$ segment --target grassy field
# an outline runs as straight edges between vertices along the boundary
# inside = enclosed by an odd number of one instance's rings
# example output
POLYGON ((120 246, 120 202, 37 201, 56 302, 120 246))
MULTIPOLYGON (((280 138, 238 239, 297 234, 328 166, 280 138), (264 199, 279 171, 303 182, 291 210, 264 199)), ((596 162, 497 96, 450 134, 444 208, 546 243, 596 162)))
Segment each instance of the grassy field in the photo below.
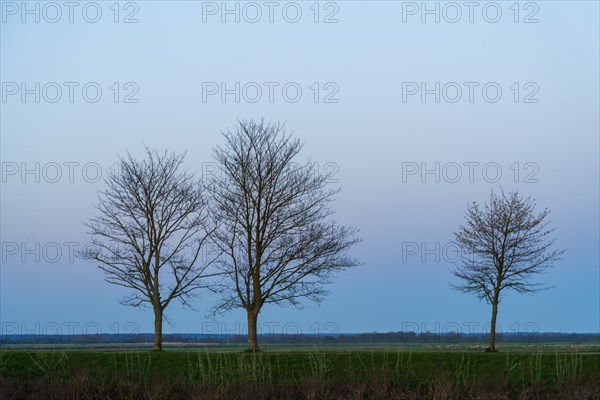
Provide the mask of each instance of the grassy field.
POLYGON ((450 349, 442 345, 419 344, 399 347, 388 345, 357 348, 350 346, 268 346, 258 355, 244 353, 237 347, 201 348, 188 349, 177 346, 159 353, 137 348, 117 350, 106 348, 102 351, 65 349, 57 350, 3 350, 0 354, 0 399, 40 398, 132 399, 303 398, 344 399, 348 398, 415 399, 419 398, 446 399, 600 399, 600 354, 597 346, 579 346, 575 344, 547 345, 515 345, 493 355, 461 344, 450 349))

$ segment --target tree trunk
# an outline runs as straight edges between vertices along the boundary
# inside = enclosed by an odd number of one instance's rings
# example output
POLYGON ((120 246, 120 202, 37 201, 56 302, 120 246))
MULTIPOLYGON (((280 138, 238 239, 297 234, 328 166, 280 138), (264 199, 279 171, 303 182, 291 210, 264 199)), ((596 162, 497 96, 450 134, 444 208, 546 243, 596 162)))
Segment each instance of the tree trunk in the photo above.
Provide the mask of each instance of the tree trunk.
POLYGON ((259 351, 257 333, 257 321, 258 313, 253 310, 247 310, 248 322, 248 351, 257 352, 259 351))
POLYGON ((158 351, 162 351, 162 332, 163 312, 162 308, 159 306, 154 308, 155 320, 154 324, 155 328, 154 337, 153 350, 158 351))
POLYGON ((495 347, 496 337, 496 322, 498 307, 498 294, 495 294, 493 299, 492 302, 492 314, 490 328, 490 338, 489 351, 493 351, 492 352, 496 351, 495 347))

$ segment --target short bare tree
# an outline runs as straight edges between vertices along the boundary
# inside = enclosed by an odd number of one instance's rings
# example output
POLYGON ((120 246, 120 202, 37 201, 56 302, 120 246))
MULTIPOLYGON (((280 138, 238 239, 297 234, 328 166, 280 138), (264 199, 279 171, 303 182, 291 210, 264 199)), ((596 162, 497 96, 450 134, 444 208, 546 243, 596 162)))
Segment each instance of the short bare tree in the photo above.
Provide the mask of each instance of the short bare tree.
POLYGON ((208 273, 210 262, 199 263, 200 252, 210 233, 206 223, 207 204, 202 186, 191 173, 180 171, 185 156, 165 152, 161 154, 146 147, 146 158, 140 161, 135 159, 128 152, 127 157, 120 159, 118 170, 110 172, 105 181, 107 188, 99 193, 98 213, 86 223, 93 241, 80 256, 97 263, 107 276, 105 280, 109 283, 133 289, 133 293, 122 298, 120 303, 134 307, 149 306, 154 310, 154 350, 162 350, 162 327, 165 310, 172 300, 178 299, 186 306, 190 306, 189 300, 197 290, 207 286, 206 278, 213 275, 208 273))
POLYGON ((553 249, 555 239, 549 237, 553 231, 547 228, 549 210, 545 209, 539 213, 535 213, 535 202, 529 197, 525 198, 516 192, 498 196, 492 191, 489 200, 482 208, 474 202, 467 207, 466 225, 461 225, 455 234, 455 240, 461 250, 461 259, 452 273, 461 280, 461 284, 451 285, 454 289, 468 293, 473 293, 492 306, 489 343, 488 351, 496 351, 496 321, 501 294, 506 290, 514 290, 520 293, 530 293, 545 289, 541 285, 532 282, 533 277, 551 267, 565 251, 553 249))
POLYGON ((207 183, 212 199, 213 214, 220 226, 213 236, 214 241, 224 256, 221 263, 222 271, 230 283, 214 310, 222 312, 235 308, 246 309, 248 325, 248 350, 258 352, 257 321, 260 310, 265 304, 292 305, 299 307, 301 298, 307 298, 316 302, 322 301, 327 292, 324 285, 330 282, 333 273, 360 264, 344 252, 359 241, 356 229, 338 225, 329 218, 333 213, 330 204, 338 190, 327 188, 331 174, 320 174, 314 163, 296 164, 294 160, 303 145, 286 132, 281 124, 249 121, 241 121, 234 132, 228 131, 224 133, 226 144, 215 149, 215 158, 222 171, 207 183))

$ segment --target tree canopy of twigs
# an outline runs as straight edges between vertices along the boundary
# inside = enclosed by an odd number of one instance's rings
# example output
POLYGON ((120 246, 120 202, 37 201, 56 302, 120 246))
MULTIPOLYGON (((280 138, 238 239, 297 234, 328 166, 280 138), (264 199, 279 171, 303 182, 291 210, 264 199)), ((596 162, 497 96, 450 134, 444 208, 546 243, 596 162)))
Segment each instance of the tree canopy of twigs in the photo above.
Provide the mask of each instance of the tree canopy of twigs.
POLYGON ((98 263, 100 269, 106 273, 106 282, 130 289, 130 293, 120 300, 122 304, 137 307, 146 305, 153 309, 155 320, 154 349, 162 349, 162 325, 165 309, 176 298, 189 307, 189 299, 199 290, 208 286, 207 279, 215 274, 209 272, 210 260, 200 260, 201 251, 212 230, 207 223, 207 204, 202 185, 194 179, 194 175, 182 170, 185 155, 166 152, 162 153, 146 148, 144 160, 137 160, 130 154, 120 159, 118 171, 111 171, 105 180, 106 187, 98 196, 97 214, 86 223, 92 242, 81 255, 85 259, 98 263))
POLYGON ((555 239, 551 237, 553 230, 548 228, 550 212, 547 208, 536 214, 534 200, 529 197, 524 197, 515 192, 498 195, 492 192, 488 200, 482 207, 474 202, 467 207, 466 224, 460 226, 455 235, 455 241, 461 249, 461 258, 452 274, 459 279, 459 283, 451 284, 452 288, 467 293, 474 293, 481 299, 492 305, 492 313, 489 350, 495 351, 495 334, 497 311, 502 295, 510 289, 521 293, 531 293, 544 289, 543 285, 534 281, 535 276, 544 272, 560 259, 565 250, 554 249, 555 239))
POLYGON ((256 328, 258 315, 264 304, 301 306, 301 299, 306 298, 316 302, 322 301, 327 292, 325 285, 330 282, 335 272, 359 265, 358 261, 347 254, 348 250, 359 241, 356 229, 337 225, 330 217, 334 214, 330 204, 340 189, 329 188, 330 174, 322 174, 314 163, 308 162, 300 164, 295 161, 303 146, 301 142, 286 131, 281 124, 241 120, 234 131, 224 132, 225 145, 216 149, 214 157, 222 170, 207 183, 211 197, 211 210, 219 225, 213 236, 214 241, 223 255, 220 265, 228 283, 216 308, 220 312, 238 308, 246 309, 248 321, 248 349, 258 351, 256 328))

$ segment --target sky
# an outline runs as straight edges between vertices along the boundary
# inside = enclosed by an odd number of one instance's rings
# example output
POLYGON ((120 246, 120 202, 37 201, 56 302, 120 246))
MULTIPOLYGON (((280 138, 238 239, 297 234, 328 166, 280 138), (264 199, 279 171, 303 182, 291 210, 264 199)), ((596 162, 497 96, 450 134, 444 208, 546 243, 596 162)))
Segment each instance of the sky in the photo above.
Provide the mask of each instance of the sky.
MULTIPOLYGON (((83 222, 93 215, 103 177, 115 169, 119 154, 141 154, 144 146, 187 153, 185 167, 201 176, 213 167, 212 150, 223 143, 221 131, 234 128, 238 119, 261 119, 286 122, 286 128, 305 142, 301 157, 315 161, 323 172, 334 171, 340 191, 333 206, 338 223, 358 228, 363 241, 350 252, 364 264, 338 274, 323 304, 303 303, 303 309, 265 306, 258 321, 261 333, 323 333, 387 331, 485 332, 491 307, 472 295, 452 291, 453 233, 463 221, 468 202, 484 202, 492 190, 516 190, 535 199, 539 209, 548 208, 557 246, 567 250, 562 260, 537 280, 552 288, 530 296, 507 292, 500 305, 498 322, 501 332, 600 332, 599 179, 599 5, 593 1, 483 2, 468 3, 379 1, 297 2, 235 2, 165 1, 45 3, 1 1, 0 34, 1 231, 0 306, 1 333, 125 333, 153 331, 153 312, 119 305, 118 300, 128 290, 107 284, 99 268, 74 257, 74 251, 89 242, 83 222)), ((165 324, 164 332, 243 333, 246 313, 239 309, 213 319, 206 315, 217 299, 202 292, 191 311, 174 302, 166 311, 171 324, 165 324)))

